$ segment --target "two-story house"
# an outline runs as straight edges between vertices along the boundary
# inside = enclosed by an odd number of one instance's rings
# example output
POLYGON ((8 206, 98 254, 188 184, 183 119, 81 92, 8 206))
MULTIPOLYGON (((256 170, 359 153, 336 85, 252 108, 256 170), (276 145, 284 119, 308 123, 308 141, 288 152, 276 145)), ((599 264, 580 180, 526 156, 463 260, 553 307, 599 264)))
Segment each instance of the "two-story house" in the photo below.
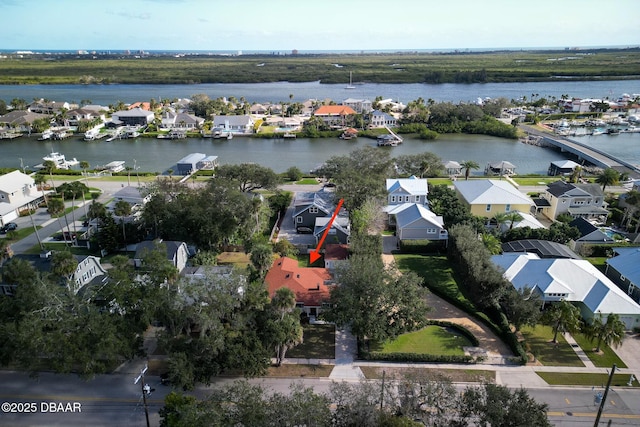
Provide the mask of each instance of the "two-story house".
POLYGON ((364 99, 360 99, 348 98, 342 102, 342 105, 347 106, 353 109, 356 113, 360 114, 367 113, 372 111, 372 101, 364 99))
POLYGON ((579 217, 601 219, 605 220, 608 214, 607 205, 605 201, 604 193, 598 184, 584 184, 570 183, 562 181, 557 181, 552 183, 548 184, 546 191, 540 195, 540 200, 536 201, 537 209, 550 219, 555 220, 561 214, 568 214, 575 218, 579 217))
POLYGON ((408 178, 402 178, 386 179, 387 199, 388 205, 396 205, 404 203, 417 203, 423 205, 428 205, 428 184, 427 179, 419 178, 412 176, 408 178))
MULTIPOLYGON (((331 217, 336 208, 335 199, 335 193, 327 191, 320 191, 316 192, 297 192, 293 204, 293 220, 298 232, 305 232, 312 233, 316 225, 316 218, 331 217)), ((346 209, 342 208, 338 215, 339 216, 347 217, 346 209)))
POLYGON ((213 125, 215 129, 219 129, 225 132, 245 134, 249 134, 253 133, 255 122, 250 115, 215 115, 213 118, 213 125))
POLYGON ((119 125, 130 126, 143 126, 153 122, 155 116, 153 112, 142 109, 138 107, 128 110, 123 110, 112 113, 112 120, 115 124, 119 125))
POLYGON ((339 105, 322 105, 312 114, 316 117, 321 118, 324 122, 330 126, 340 127, 341 126, 346 126, 350 122, 348 118, 353 115, 357 114, 355 110, 349 106, 339 105))
POLYGON ((134 257, 134 266, 137 268, 141 268, 144 262, 144 258, 152 251, 158 248, 167 250, 166 251, 167 258, 178 271, 179 274, 186 267, 189 256, 189 251, 185 242, 155 240, 157 241, 144 241, 137 244, 136 251, 134 257))
POLYGON ((44 197, 43 193, 37 189, 34 179, 17 170, 0 176, 0 225, 3 225, 19 217, 21 211, 36 207, 43 201, 44 197))
POLYGON ((51 115, 60 113, 63 110, 69 110, 71 107, 68 102, 61 102, 45 100, 41 98, 40 100, 36 100, 29 104, 27 110, 36 113, 51 115))
POLYGON ((393 116, 387 113, 378 110, 374 110, 369 117, 369 127, 374 128, 395 127, 397 124, 397 119, 393 116))
POLYGON ((633 300, 640 303, 640 248, 636 247, 618 247, 614 248, 615 256, 606 260, 605 274, 610 279, 623 291, 627 293, 633 300))
POLYGON ((192 114, 181 112, 177 112, 167 111, 162 114, 161 125, 163 128, 172 129, 176 128, 181 129, 194 129, 198 128, 203 124, 205 120, 192 114))
POLYGON ((265 278, 265 282, 270 296, 272 297, 278 289, 285 287, 291 289, 295 295, 296 301, 296 306, 308 315, 314 317, 321 313, 322 309, 328 307, 330 299, 330 289, 332 285, 332 276, 326 268, 299 267, 297 260, 286 257, 282 257, 274 261, 265 278))
POLYGON ((507 213, 516 211, 525 213, 529 213, 534 205, 533 200, 506 181, 487 179, 477 180, 454 181, 454 187, 459 198, 470 210, 473 215, 489 218, 493 218, 498 213, 507 213))
MULTIPOLYGON (((350 222, 348 216, 337 216, 332 223, 331 227, 327 233, 326 242, 348 244, 350 241, 350 222)), ((315 221, 314 231, 313 233, 316 240, 316 244, 318 244, 328 225, 331 218, 329 216, 325 217, 318 217, 315 221)))

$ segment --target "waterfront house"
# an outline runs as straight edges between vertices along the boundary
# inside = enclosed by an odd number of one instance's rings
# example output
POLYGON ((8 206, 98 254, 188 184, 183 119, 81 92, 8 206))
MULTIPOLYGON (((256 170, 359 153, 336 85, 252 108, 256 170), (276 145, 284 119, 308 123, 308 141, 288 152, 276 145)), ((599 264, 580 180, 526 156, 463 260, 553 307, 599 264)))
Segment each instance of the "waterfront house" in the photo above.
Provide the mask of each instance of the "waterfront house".
POLYGON ((369 119, 369 128, 376 128, 395 127, 397 124, 397 119, 393 116, 387 113, 377 110, 371 112, 369 119))
POLYGON ((185 242, 173 241, 164 241, 160 239, 152 241, 144 241, 137 244, 134 259, 134 266, 140 269, 143 265, 144 259, 147 254, 157 248, 164 249, 166 252, 167 258, 178 271, 179 274, 186 267, 189 256, 189 251, 185 242))
POLYGON ((506 181, 487 179, 477 180, 454 181, 454 187, 459 198, 470 210, 473 215, 480 216, 491 219, 498 213, 507 213, 515 211, 529 213, 534 205, 534 201, 518 190, 512 185, 506 181))
POLYGON ((95 110, 82 108, 78 108, 70 110, 66 113, 68 122, 72 126, 76 126, 82 121, 90 121, 98 119, 103 123, 106 119, 104 112, 96 112, 95 110))
POLYGON ((63 102, 51 101, 45 100, 41 98, 32 102, 28 105, 27 110, 31 112, 50 115, 54 115, 59 113, 64 110, 66 111, 70 110, 71 106, 68 102, 63 102))
POLYGON ((147 111, 140 108, 132 108, 134 109, 117 111, 112 114, 112 122, 117 125, 132 126, 145 126, 150 123, 153 122, 155 117, 153 112, 147 111))
POLYGON ((605 261, 606 265, 605 272, 606 276, 612 280, 618 287, 635 301, 640 303, 640 247, 618 247, 613 248, 615 255, 605 261))
POLYGON ((386 179, 387 200, 388 205, 396 205, 406 203, 417 203, 423 205, 428 205, 428 184, 427 179, 419 178, 412 176, 408 178, 402 178, 386 179))
POLYGON ((36 120, 41 119, 45 119, 49 120, 51 116, 47 114, 36 113, 24 110, 14 110, 4 115, 0 116, 0 128, 10 128, 20 132, 30 132, 32 123, 36 120))
POLYGON ((568 214, 575 218, 579 217, 605 220, 608 214, 607 205, 604 199, 604 193, 598 184, 588 184, 570 183, 562 181, 558 181, 548 184, 546 191, 540 194, 540 200, 536 201, 537 209, 550 219, 555 220, 561 214, 568 214))
POLYGON ((274 261, 265 278, 265 282, 268 290, 269 296, 273 297, 278 289, 285 287, 293 291, 295 296, 296 306, 310 317, 314 317, 321 313, 324 308, 328 307, 330 299, 330 291, 332 284, 332 277, 329 271, 325 268, 303 267, 298 267, 298 261, 294 259, 286 257, 282 257, 274 261))
POLYGON ((342 105, 347 106, 353 109, 357 114, 369 113, 372 109, 372 101, 364 99, 360 99, 348 98, 342 102, 342 105))
POLYGON ((215 115, 213 118, 213 124, 214 128, 220 129, 225 133, 252 134, 254 128, 255 122, 250 115, 215 115))
MULTIPOLYGON (((0 176, 0 225, 3 225, 14 220, 19 217, 20 213, 29 209, 35 209, 44 199, 43 192, 38 189, 33 178, 17 170, 16 170, 0 176)), ((49 193, 50 191, 44 192, 49 193)))
POLYGON ((560 259, 550 258, 542 259, 533 253, 506 253, 491 257, 494 264, 503 271, 504 277, 518 290, 528 287, 538 294, 545 303, 557 302, 563 300, 569 301, 579 308, 582 316, 586 321, 590 321, 598 315, 602 315, 604 321, 610 313, 617 314, 628 330, 640 326, 640 306, 614 283, 587 260, 564 258, 560 259))
POLYGON ((161 128, 174 129, 196 129, 201 127, 205 120, 192 114, 182 112, 178 113, 170 111, 167 111, 162 114, 161 123, 161 128))
POLYGON ((314 111, 313 115, 320 118, 327 124, 331 126, 345 126, 348 122, 348 118, 358 113, 349 106, 335 105, 323 105, 314 111))

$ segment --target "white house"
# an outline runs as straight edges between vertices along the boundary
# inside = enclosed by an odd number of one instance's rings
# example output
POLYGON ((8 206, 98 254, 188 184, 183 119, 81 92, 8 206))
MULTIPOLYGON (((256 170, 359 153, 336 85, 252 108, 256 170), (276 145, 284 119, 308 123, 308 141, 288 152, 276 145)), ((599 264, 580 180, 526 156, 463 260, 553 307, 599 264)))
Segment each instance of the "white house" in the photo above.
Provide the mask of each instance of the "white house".
POLYGON ((527 287, 538 293, 544 302, 556 302, 564 300, 574 303, 580 310, 584 319, 589 320, 600 314, 605 319, 610 313, 617 314, 628 330, 640 326, 640 306, 605 275, 588 261, 580 259, 554 258, 541 259, 535 253, 505 253, 505 254, 493 256, 491 261, 504 271, 504 277, 511 282, 516 289, 521 289, 527 287))
POLYGON ((397 123, 397 119, 393 116, 387 113, 378 110, 374 110, 371 114, 369 118, 369 127, 372 128, 395 127, 397 123))
POLYGON ((216 115, 213 119, 213 124, 214 128, 219 128, 226 132, 249 134, 253 133, 253 129, 255 123, 253 119, 250 115, 216 115))
POLYGON ((33 178, 17 170, 0 176, 0 226, 17 218, 21 211, 31 208, 36 208, 40 202, 42 202, 44 197, 42 192, 38 190, 33 178))
POLYGON ((353 110, 359 114, 371 112, 372 108, 372 103, 370 100, 362 99, 357 99, 350 98, 343 100, 342 105, 351 107, 353 110))
POLYGON ((170 111, 162 113, 161 124, 162 128, 173 129, 175 128, 180 129, 195 129, 200 127, 204 123, 204 119, 191 114, 180 112, 178 113, 170 111))

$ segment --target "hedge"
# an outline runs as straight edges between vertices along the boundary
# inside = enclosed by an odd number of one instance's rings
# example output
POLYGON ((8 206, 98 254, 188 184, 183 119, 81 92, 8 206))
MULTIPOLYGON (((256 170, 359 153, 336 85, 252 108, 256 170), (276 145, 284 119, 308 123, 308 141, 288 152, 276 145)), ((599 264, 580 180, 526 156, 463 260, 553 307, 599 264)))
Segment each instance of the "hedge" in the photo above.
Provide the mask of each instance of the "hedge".
POLYGON ((472 344, 472 346, 477 347, 480 345, 478 339, 469 330, 462 326, 451 322, 446 321, 434 320, 430 320, 426 323, 430 325, 435 325, 439 326, 452 328, 454 329, 466 337, 472 344))
POLYGON ((396 353, 364 352, 362 355, 362 359, 367 360, 371 360, 391 362, 410 362, 443 363, 462 363, 469 364, 477 362, 472 355, 435 355, 427 354, 405 353, 396 353))

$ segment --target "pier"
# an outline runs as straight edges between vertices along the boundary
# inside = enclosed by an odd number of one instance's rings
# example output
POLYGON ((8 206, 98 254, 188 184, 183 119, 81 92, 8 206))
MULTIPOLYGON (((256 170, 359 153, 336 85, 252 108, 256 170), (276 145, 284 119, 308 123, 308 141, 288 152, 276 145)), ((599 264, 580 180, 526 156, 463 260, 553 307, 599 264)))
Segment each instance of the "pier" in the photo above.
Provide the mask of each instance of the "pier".
POLYGON ((640 167, 636 166, 602 151, 588 146, 585 144, 571 140, 565 137, 541 131, 531 126, 524 125, 519 126, 529 134, 540 138, 544 146, 552 146, 560 149, 561 152, 567 152, 573 154, 580 161, 586 161, 598 167, 614 169, 621 173, 627 173, 632 178, 640 178, 640 167))

